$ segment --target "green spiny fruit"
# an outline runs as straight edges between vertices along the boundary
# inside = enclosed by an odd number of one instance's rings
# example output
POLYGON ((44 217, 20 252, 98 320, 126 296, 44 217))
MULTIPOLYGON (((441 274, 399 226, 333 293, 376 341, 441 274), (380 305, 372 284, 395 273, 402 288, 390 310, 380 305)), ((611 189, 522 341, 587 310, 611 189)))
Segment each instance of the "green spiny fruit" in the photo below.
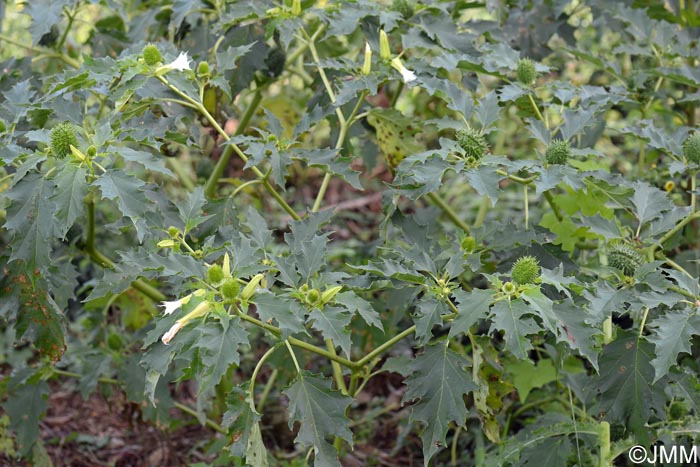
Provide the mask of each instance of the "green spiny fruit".
POLYGON ((236 279, 230 278, 223 284, 221 288, 221 292, 224 298, 228 300, 233 300, 237 297, 240 290, 240 285, 236 279))
POLYGON ((468 125, 466 129, 462 129, 457 131, 456 135, 458 143, 465 153, 465 157, 469 158, 470 157, 477 161, 478 161, 485 155, 489 148, 485 138, 482 132, 476 130, 468 125))
POLYGON ((318 303, 320 301, 321 295, 320 291, 316 289, 310 289, 307 295, 307 301, 310 305, 314 305, 318 303))
POLYGON ((511 270, 511 277, 515 283, 523 285, 534 283, 540 276, 540 267, 536 258, 532 256, 523 256, 516 261, 511 270))
POLYGON ((275 78, 279 76, 283 72, 286 61, 286 52, 280 47, 274 47, 269 50, 267 55, 264 60, 267 75, 271 78, 275 78))
POLYGON ((208 268, 207 275, 207 279, 210 284, 216 284, 220 282, 224 279, 224 275, 222 267, 217 264, 215 264, 208 268))
POLYGON ((475 240, 472 236, 467 236, 461 241, 461 245, 462 249, 465 253, 470 253, 474 251, 476 244, 475 240))
POLYGON ((686 139, 683 144, 683 153, 686 159, 691 162, 698 164, 700 164, 700 132, 695 132, 686 139))
POLYGON ((394 109, 372 109, 367 116, 367 122, 375 129, 379 148, 386 160, 388 166, 392 173, 402 160, 409 156, 422 151, 424 147, 417 142, 414 137, 415 131, 411 124, 412 122, 398 111, 394 109))
POLYGON ((65 122, 55 126, 52 130, 50 136, 50 143, 51 153, 56 157, 61 159, 64 158, 71 153, 70 145, 77 146, 78 142, 76 134, 76 128, 71 122, 65 122))
POLYGON ((524 84, 529 85, 536 79, 537 75, 536 67, 534 61, 528 58, 520 59, 517 65, 516 74, 518 81, 524 84))
POLYGON ((204 77, 209 76, 209 74, 210 70, 209 65, 206 61, 203 61, 198 64, 197 73, 198 77, 204 77))
POLYGON ((395 11, 399 12, 404 19, 408 19, 414 15, 414 7, 413 3, 409 0, 394 0, 391 9, 395 11))
POLYGON ((627 276, 633 276, 644 261, 642 257, 634 248, 624 244, 612 244, 608 253, 608 261, 609 265, 616 269, 617 269, 627 276))
POLYGON ((570 146, 568 142, 560 139, 556 139, 551 141, 547 148, 545 152, 545 158, 548 163, 552 165, 558 165, 565 164, 571 155, 571 150, 570 146))
POLYGON ((147 44, 144 48, 142 52, 145 63, 150 66, 154 66, 163 61, 162 56, 159 50, 156 45, 151 44, 147 44))
POLYGON ((507 295, 513 295, 516 293, 517 289, 515 285, 511 282, 505 282, 502 286, 501 291, 507 295))

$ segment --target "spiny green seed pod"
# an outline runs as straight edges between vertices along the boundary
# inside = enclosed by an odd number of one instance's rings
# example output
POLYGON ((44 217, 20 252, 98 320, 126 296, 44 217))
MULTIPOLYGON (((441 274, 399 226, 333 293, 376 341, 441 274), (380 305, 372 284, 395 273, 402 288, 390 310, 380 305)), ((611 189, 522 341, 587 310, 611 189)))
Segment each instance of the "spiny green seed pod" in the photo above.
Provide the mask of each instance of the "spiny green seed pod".
POLYGON ((642 257, 634 248, 624 244, 612 244, 608 253, 608 264, 612 267, 620 271, 627 276, 633 276, 644 261, 642 257))
POLYGON ((179 234, 179 229, 174 226, 170 226, 169 228, 168 226, 168 233, 172 238, 176 238, 179 234))
POLYGON ((264 60, 267 75, 271 78, 275 78, 281 75, 282 71, 283 72, 286 61, 286 52, 282 48, 278 47, 274 47, 269 50, 267 55, 264 60))
POLYGON ((511 277, 515 283, 523 285, 534 283, 540 276, 540 268, 537 259, 532 256, 523 256, 516 261, 511 270, 511 277))
POLYGON ((200 77, 205 77, 209 75, 210 70, 209 65, 206 61, 203 61, 198 64, 197 71, 197 75, 200 77))
POLYGON ((308 284, 302 284, 299 288, 299 292, 305 295, 308 293, 309 289, 309 288, 308 284))
POLYGON ((457 141, 464 152, 467 158, 471 157, 478 161, 485 155, 489 148, 485 138, 482 132, 476 130, 468 125, 466 129, 458 130, 456 134, 457 141))
POLYGON ((700 164, 700 132, 696 132, 689 136, 684 142, 682 147, 684 156, 688 161, 693 163, 700 164))
POLYGON ((233 300, 237 297, 240 290, 240 286, 237 280, 230 278, 223 284, 221 288, 221 292, 223 296, 226 300, 233 300))
POLYGON ((556 140, 551 141, 547 148, 545 152, 545 158, 548 163, 552 165, 558 165, 565 164, 571 155, 571 149, 568 141, 558 139, 554 139, 556 140))
POLYGON ((147 44, 144 48, 142 52, 145 63, 150 66, 154 66, 162 62, 162 56, 159 50, 156 45, 151 44, 147 44))
POLYGON ((502 286, 502 292, 508 295, 514 295, 517 290, 516 286, 511 282, 505 282, 502 286))
POLYGON ((97 153, 97 149, 94 145, 90 145, 92 146, 89 146, 87 151, 87 155, 92 158, 93 156, 94 158, 97 153))
POLYGON ((77 146, 78 143, 75 126, 69 122, 65 122, 55 126, 52 130, 50 136, 50 145, 52 154, 56 157, 61 159, 72 153, 71 152, 70 145, 77 146))
POLYGON ((321 296, 321 293, 316 289, 312 289, 308 292, 307 297, 307 302, 312 305, 313 305, 317 304, 320 300, 321 296))
POLYGON ((474 251, 476 244, 475 240, 473 237, 469 236, 463 239, 461 243, 462 250, 467 253, 470 253, 474 251))
POLYGON ((408 0, 394 0, 391 9, 395 11, 399 12, 404 19, 408 19, 414 15, 414 6, 412 2, 408 0))
POLYGON ((224 279, 224 275, 222 267, 217 264, 215 264, 208 268, 207 275, 207 279, 210 284, 216 284, 220 282, 224 279))
POLYGON ((516 76, 519 82, 528 85, 532 83, 537 77, 537 73, 534 61, 528 58, 524 58, 519 60, 516 71, 516 76))

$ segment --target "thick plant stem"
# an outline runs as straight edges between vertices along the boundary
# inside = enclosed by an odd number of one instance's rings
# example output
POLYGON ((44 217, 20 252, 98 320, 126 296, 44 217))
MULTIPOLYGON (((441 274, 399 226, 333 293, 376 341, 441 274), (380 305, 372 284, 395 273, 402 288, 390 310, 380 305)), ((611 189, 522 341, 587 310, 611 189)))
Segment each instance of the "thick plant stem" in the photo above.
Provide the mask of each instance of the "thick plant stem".
MULTIPOLYGON (((156 77, 169 89, 194 106, 197 110, 228 143, 232 149, 244 162, 248 162, 248 158, 235 143, 230 142, 231 137, 227 134, 214 118, 201 103, 187 95, 171 84, 161 75, 156 77)), ((280 206, 295 220, 300 220, 301 218, 288 204, 267 180, 267 175, 263 173, 254 165, 251 169, 258 179, 262 180, 265 188, 277 201, 280 206)))
MULTIPOLYGON (((95 241, 95 205, 93 200, 86 201, 87 209, 87 218, 88 223, 87 230, 86 246, 85 250, 94 262, 105 268, 114 269, 116 264, 96 249, 95 241)), ((130 285, 155 301, 164 301, 167 297, 152 286, 140 279, 136 279, 130 285)))
MULTIPOLYGON (((206 183, 204 191, 207 197, 213 197, 216 193, 218 183, 234 151, 232 145, 227 145, 225 149, 216 164, 206 183)), ((242 134, 246 129, 257 109, 262 99, 262 92, 261 88, 257 88, 254 92, 253 97, 241 119, 235 131, 234 136, 242 134)))
POLYGON ((257 363, 252 374, 250 379, 249 390, 250 397, 254 402, 254 394, 255 382, 259 372, 262 367, 272 354, 276 351, 279 344, 277 344, 266 351, 264 355, 260 359, 257 363))
POLYGON ((489 208, 490 206, 490 200, 485 194, 482 198, 477 215, 473 225, 474 228, 478 228, 482 226, 489 208))
MULTIPOLYGON (((353 110, 348 118, 342 120, 337 141, 336 142, 335 149, 339 151, 343 146, 347 137, 348 131, 350 127, 354 122, 354 118, 363 102, 367 96, 368 93, 365 89, 361 94, 353 110)), ((329 172, 326 172, 312 208, 312 212, 318 212, 332 176, 329 172)))
POLYGON ((434 193, 428 193, 427 195, 428 199, 441 209, 454 224, 468 234, 471 232, 471 228, 465 222, 461 220, 455 212, 438 195, 434 193))
POLYGON ((599 446, 600 452, 599 463, 599 467, 610 467, 612 464, 611 454, 610 433, 610 424, 606 421, 601 421, 599 427, 599 446))
POLYGON ((563 220, 563 216, 560 211, 554 200, 554 199, 550 191, 546 191, 543 193, 545 198, 549 204, 557 220, 561 222, 563 220))
POLYGON ((381 354, 406 337, 414 333, 416 329, 415 324, 400 333, 396 335, 386 342, 373 350, 355 363, 356 368, 361 368, 370 362, 377 356, 381 354))
MULTIPOLYGON (((348 390, 343 377, 342 372, 340 365, 337 361, 333 360, 331 361, 333 376, 336 384, 338 388, 344 395, 348 395, 348 390)), ((328 351, 332 354, 337 356, 333 339, 327 338, 325 341, 328 351)))

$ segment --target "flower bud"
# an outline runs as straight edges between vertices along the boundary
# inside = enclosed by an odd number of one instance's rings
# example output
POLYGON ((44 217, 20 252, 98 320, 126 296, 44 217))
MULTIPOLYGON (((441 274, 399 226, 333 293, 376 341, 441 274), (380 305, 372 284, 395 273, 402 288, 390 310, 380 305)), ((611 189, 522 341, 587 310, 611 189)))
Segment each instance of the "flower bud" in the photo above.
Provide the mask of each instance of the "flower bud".
POLYGON ((247 285, 245 286, 240 295, 243 300, 247 300, 251 298, 255 292, 259 284, 265 275, 261 273, 251 278, 247 285))
POLYGON ((168 227, 168 233, 171 237, 176 238, 179 234, 180 233, 179 229, 173 226, 169 226, 171 227, 168 227))
POLYGON ((302 11, 301 0, 293 0, 292 5, 291 13, 295 16, 299 16, 300 15, 302 11))
POLYGON ((385 61, 390 60, 391 54, 389 42, 388 37, 383 28, 380 32, 380 36, 379 40, 380 46, 380 58, 385 61))
POLYGON ((173 240, 171 239, 166 239, 157 243, 157 247, 160 248, 171 248, 175 246, 175 244, 173 240))
POLYGON ((475 240, 472 236, 467 236, 462 240, 461 244, 462 250, 466 253, 470 253, 474 251, 476 244, 475 240))
POLYGON ((362 69, 362 74, 366 76, 370 74, 371 72, 371 65, 372 51, 368 42, 366 42, 364 56, 364 61, 362 69))
POLYGON ((340 292, 342 290, 342 286, 338 285, 339 286, 335 286, 328 288, 322 293, 321 297, 321 301, 324 305, 325 304, 332 300, 336 294, 340 292))

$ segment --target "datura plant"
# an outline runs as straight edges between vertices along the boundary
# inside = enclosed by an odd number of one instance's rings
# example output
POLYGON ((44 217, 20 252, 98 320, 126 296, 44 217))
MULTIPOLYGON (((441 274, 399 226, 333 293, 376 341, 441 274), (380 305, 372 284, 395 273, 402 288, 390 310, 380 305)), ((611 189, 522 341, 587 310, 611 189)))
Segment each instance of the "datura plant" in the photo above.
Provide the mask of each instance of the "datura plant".
POLYGON ((397 0, 125 1, 35 0, 0 3, 0 397, 0 465, 12 465, 271 465, 611 466, 650 461, 664 448, 670 463, 692 463, 700 411, 700 220, 697 177, 700 168, 698 2, 567 0, 452 1, 397 0))

